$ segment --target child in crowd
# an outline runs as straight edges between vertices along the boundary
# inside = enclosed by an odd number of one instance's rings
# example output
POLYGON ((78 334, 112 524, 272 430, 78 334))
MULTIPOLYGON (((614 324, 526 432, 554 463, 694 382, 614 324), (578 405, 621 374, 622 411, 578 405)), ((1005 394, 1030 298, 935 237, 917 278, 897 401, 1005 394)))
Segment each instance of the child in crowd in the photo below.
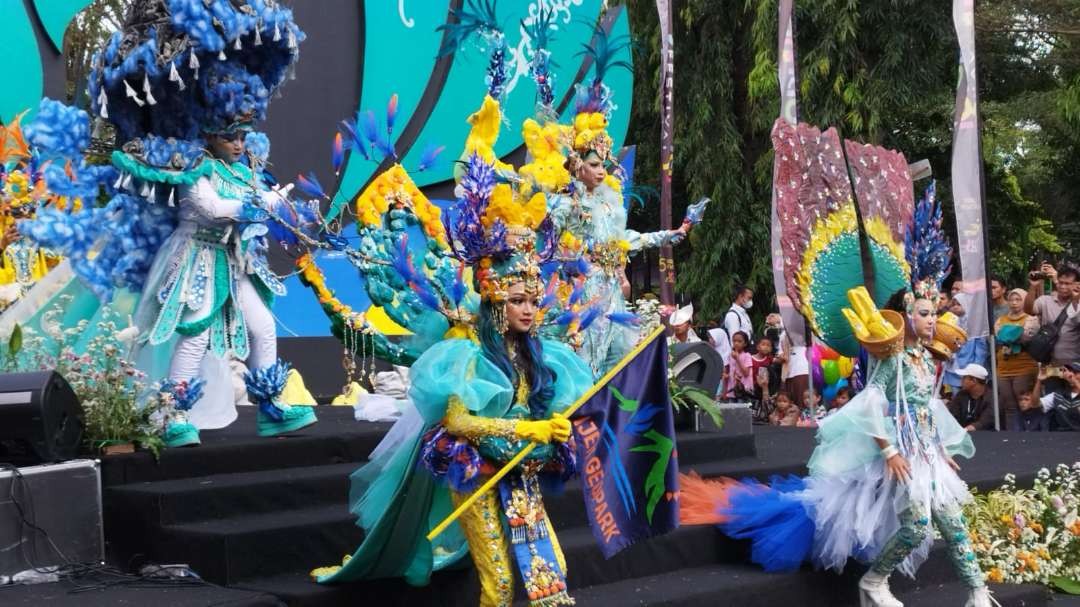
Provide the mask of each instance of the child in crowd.
POLYGON ((755 353, 751 356, 752 364, 752 376, 756 385, 754 391, 755 399, 767 398, 768 393, 772 391, 772 367, 774 363, 773 350, 773 344, 772 340, 766 337, 762 337, 757 340, 755 347, 755 353), (761 380, 764 377, 770 390, 763 390, 761 380))
POLYGON ((799 410, 788 393, 782 391, 777 393, 774 400, 775 408, 769 417, 770 425, 794 427, 798 425, 800 418, 800 414, 799 410))
POLYGON ((803 394, 805 406, 803 410, 803 417, 809 419, 818 419, 825 416, 825 410, 822 404, 822 399, 820 393, 807 389, 803 394))
POLYGON ((746 333, 739 331, 732 336, 732 351, 727 360, 724 373, 722 397, 728 399, 752 398, 754 392, 753 357, 748 351, 749 339, 746 333))
POLYGON ((832 402, 832 406, 829 412, 829 414, 839 410, 850 401, 852 396, 851 389, 845 386, 838 389, 832 402))
POLYGON ((1021 431, 1045 431, 1049 430, 1049 418, 1044 411, 1042 405, 1038 399, 1036 399, 1031 391, 1025 391, 1020 394, 1018 400, 1018 429, 1021 431))

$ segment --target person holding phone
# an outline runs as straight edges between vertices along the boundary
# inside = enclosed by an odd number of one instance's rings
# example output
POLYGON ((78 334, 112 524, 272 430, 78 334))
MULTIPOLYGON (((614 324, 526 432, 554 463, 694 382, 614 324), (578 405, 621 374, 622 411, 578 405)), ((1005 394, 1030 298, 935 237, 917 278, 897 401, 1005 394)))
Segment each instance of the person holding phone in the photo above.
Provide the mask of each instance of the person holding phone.
MULTIPOLYGON (((1061 325, 1049 364, 1055 366, 1062 366, 1080 359, 1080 270, 1064 263, 1057 268, 1043 261, 1038 270, 1029 273, 1030 286, 1023 306, 1027 313, 1036 316, 1040 327, 1052 324, 1061 325), (1049 281, 1053 286, 1053 292, 1045 294, 1044 281, 1049 281)), ((1051 389, 1057 389, 1063 387, 1056 379, 1046 386, 1051 389)))

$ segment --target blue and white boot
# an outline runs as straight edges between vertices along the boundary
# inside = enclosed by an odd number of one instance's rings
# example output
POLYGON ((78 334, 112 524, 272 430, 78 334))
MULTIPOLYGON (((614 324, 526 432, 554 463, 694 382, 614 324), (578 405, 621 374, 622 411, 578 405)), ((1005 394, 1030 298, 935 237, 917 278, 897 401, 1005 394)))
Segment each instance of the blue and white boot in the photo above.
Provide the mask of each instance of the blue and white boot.
POLYGON ((162 383, 160 390, 162 401, 162 413, 164 417, 164 427, 162 433, 162 438, 167 448, 171 448, 200 445, 199 429, 188 421, 187 413, 202 396, 202 390, 205 383, 201 378, 195 378, 189 381, 176 382, 172 380, 167 380, 162 383))
POLYGON ((267 367, 246 372, 244 379, 250 396, 258 407, 257 422, 257 432, 259 436, 275 436, 296 431, 316 423, 317 419, 312 407, 304 406, 291 406, 282 402, 280 398, 287 382, 290 365, 279 359, 276 363, 267 367))

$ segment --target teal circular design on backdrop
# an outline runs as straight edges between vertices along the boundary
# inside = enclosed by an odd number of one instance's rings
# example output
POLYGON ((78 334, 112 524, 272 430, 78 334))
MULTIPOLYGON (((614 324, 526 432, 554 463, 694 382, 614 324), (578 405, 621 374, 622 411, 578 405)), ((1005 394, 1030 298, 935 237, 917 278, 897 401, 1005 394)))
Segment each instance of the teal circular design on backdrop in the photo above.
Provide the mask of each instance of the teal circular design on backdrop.
POLYGON ((862 266, 858 233, 849 232, 839 235, 815 261, 810 270, 812 280, 810 299, 820 337, 832 348, 844 356, 853 357, 858 355, 860 346, 842 312, 843 308, 850 307, 847 297, 847 291, 863 284, 862 266))
MULTIPOLYGON (((53 44, 56 52, 62 52, 63 46, 63 37, 68 25, 77 14, 91 4, 93 0, 34 0, 34 7, 47 35, 53 44)), ((10 0, 6 3, 15 3, 10 0)))
POLYGON ((22 0, 1 0, 0 5, 0 72, 4 79, 3 91, 0 95, 0 121, 8 123, 22 111, 37 107, 43 93, 43 72, 34 30, 22 0))
MULTIPOLYGON (((443 34, 435 29, 446 22, 448 13, 441 4, 437 10, 418 0, 369 0, 365 2, 364 63, 359 112, 373 111, 382 125, 387 101, 396 92, 399 106, 394 138, 399 138, 429 86, 443 34)), ((465 119, 480 107, 485 91, 485 72, 488 62, 488 50, 470 42, 456 53, 437 100, 413 144, 400 161, 420 188, 452 179, 452 161, 459 156, 470 128, 465 119), (420 173, 413 172, 427 144, 446 146, 437 169, 420 173)), ((519 56, 517 67, 509 66, 510 75, 502 105, 504 120, 495 149, 501 158, 523 145, 521 126, 525 119, 535 116, 536 86, 526 72, 531 51, 528 38, 517 24, 539 11, 540 1, 500 2, 498 16, 504 28, 510 56, 519 56)), ((549 46, 555 80, 556 105, 568 94, 583 63, 582 46, 590 41, 603 4, 602 0, 565 0, 546 4, 555 10, 554 28, 549 46)), ((617 107, 610 121, 609 130, 617 148, 622 146, 628 126, 634 74, 624 69, 613 69, 606 79, 617 107)), ((343 173, 337 203, 354 197, 374 173, 378 165, 352 154, 343 173)), ((612 25, 612 36, 630 35, 627 11, 620 11, 612 25)), ((615 59, 633 63, 629 47, 620 52, 615 59)), ((572 99, 562 117, 564 123, 574 116, 572 99)), ((585 80, 592 76, 591 66, 585 80)))

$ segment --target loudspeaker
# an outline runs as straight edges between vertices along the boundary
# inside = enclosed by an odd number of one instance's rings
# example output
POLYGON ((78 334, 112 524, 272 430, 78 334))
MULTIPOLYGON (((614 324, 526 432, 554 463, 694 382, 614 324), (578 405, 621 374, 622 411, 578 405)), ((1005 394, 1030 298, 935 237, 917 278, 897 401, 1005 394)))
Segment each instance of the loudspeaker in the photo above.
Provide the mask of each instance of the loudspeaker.
POLYGON ((58 464, 33 466, 14 469, 0 469, 0 576, 8 576, 31 568, 72 563, 99 563, 104 560, 104 549, 100 468, 97 460, 73 460, 58 464))
POLYGON ((711 395, 717 393, 721 383, 724 369, 724 362, 721 357, 708 342, 695 342, 673 345, 672 350, 674 361, 672 367, 673 372, 679 384, 699 388, 711 395))
POLYGON ((66 380, 54 371, 0 374, 0 462, 22 465, 44 462, 54 462, 72 459, 77 455, 84 427, 81 408, 77 396, 66 380))

